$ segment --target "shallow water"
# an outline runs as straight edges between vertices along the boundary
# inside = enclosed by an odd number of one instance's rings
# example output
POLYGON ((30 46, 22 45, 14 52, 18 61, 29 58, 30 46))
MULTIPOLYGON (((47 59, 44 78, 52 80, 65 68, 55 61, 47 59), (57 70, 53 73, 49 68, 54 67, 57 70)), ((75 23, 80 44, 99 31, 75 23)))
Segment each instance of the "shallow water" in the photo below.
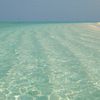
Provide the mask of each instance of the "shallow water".
POLYGON ((1 23, 0 26, 0 100, 100 100, 100 29, 92 29, 94 28, 90 26, 92 25, 96 25, 92 23, 44 23, 46 24, 41 23, 35 24, 37 23, 1 23))

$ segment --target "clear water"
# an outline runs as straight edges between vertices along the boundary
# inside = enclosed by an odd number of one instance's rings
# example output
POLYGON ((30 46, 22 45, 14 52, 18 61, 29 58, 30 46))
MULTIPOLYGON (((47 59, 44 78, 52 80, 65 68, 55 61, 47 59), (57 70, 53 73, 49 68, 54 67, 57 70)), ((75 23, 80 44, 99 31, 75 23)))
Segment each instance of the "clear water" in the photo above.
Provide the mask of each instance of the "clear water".
POLYGON ((92 27, 91 24, 93 25, 95 24, 89 23, 44 23, 46 24, 41 23, 35 24, 37 23, 0 23, 0 100, 100 100, 100 29, 95 27, 92 27))

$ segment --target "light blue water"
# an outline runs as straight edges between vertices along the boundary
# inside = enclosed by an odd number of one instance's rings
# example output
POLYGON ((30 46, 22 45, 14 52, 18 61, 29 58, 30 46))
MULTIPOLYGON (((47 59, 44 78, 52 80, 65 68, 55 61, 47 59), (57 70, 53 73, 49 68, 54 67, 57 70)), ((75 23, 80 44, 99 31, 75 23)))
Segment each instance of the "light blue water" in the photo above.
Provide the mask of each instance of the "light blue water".
POLYGON ((0 26, 0 100, 100 100, 100 29, 92 26, 96 24, 88 23, 44 23, 46 24, 38 23, 39 24, 33 23, 1 23, 0 26))

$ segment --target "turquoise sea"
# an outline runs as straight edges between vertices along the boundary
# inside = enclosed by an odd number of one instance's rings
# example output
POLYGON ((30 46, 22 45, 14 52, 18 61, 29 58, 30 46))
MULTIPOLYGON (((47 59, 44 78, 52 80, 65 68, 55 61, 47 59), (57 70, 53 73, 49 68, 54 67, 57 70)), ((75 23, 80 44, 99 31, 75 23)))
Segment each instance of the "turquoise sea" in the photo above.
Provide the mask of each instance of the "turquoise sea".
POLYGON ((5 23, 1 22, 0 25, 0 100, 100 100, 100 27, 95 23, 17 23, 19 22, 13 23, 9 23, 11 22, 5 23))

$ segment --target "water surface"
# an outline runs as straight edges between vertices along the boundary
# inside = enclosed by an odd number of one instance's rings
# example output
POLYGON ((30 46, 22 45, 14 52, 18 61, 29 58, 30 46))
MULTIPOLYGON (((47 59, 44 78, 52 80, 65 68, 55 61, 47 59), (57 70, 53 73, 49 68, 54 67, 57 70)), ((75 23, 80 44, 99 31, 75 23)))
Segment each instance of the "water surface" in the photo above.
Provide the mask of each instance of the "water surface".
POLYGON ((93 23, 40 23, 0 23, 0 100, 100 100, 100 28, 92 27, 93 26, 97 24, 93 23))

